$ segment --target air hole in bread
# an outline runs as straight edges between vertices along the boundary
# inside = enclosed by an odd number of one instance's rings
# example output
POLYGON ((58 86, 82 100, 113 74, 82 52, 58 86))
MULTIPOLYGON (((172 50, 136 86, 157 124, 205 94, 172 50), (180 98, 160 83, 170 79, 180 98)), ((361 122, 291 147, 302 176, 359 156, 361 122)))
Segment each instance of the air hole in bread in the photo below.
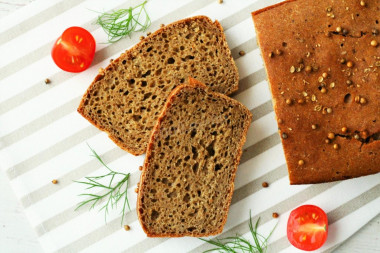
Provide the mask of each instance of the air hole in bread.
POLYGON ((351 103, 352 101, 352 97, 350 93, 349 93, 345 95, 344 98, 344 103, 351 103))

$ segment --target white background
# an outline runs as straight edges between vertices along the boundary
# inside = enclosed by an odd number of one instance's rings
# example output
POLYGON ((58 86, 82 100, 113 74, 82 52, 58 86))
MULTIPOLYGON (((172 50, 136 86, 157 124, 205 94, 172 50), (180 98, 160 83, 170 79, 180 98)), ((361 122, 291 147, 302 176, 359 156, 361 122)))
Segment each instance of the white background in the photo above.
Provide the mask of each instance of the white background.
MULTIPOLYGON (((1 252, 42 252, 42 249, 37 240, 37 238, 26 217, 20 204, 17 200, 10 186, 4 173, 0 170, 0 248, 1 252)), ((370 222, 338 248, 335 252, 339 253, 348 252, 379 252, 380 248, 380 215, 379 215, 370 222)), ((0 0, 0 19, 13 11, 35 0, 14 0, 2 1, 0 0)))

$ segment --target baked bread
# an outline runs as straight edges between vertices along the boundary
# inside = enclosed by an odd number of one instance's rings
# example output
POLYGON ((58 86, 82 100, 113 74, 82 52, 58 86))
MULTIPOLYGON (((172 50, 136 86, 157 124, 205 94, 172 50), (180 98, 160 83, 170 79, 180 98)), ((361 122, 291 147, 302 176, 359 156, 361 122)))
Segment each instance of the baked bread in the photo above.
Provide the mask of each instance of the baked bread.
POLYGON ((234 187, 235 174, 242 152, 242 147, 246 139, 246 134, 252 118, 250 111, 239 102, 219 93, 207 92, 204 85, 190 78, 190 84, 178 86, 170 95, 154 129, 149 143, 139 186, 137 205, 137 211, 140 222, 145 233, 150 237, 207 236, 221 233, 225 223, 234 187))
POLYGON ((185 82, 189 76, 196 78, 204 83, 213 91, 229 94, 237 90, 239 77, 238 72, 225 39, 222 27, 218 21, 213 22, 206 16, 197 16, 175 22, 160 29, 140 42, 131 49, 124 53, 96 77, 84 95, 78 109, 80 114, 101 130, 107 132, 112 140, 123 149, 135 155, 141 155, 145 152, 151 131, 159 115, 170 92, 178 85, 185 82))
POLYGON ((350 1, 316 0, 294 0, 281 3, 252 13, 258 41, 264 61, 271 89, 274 107, 287 163, 291 184, 318 183, 352 178, 380 172, 380 16, 380 0, 350 1))

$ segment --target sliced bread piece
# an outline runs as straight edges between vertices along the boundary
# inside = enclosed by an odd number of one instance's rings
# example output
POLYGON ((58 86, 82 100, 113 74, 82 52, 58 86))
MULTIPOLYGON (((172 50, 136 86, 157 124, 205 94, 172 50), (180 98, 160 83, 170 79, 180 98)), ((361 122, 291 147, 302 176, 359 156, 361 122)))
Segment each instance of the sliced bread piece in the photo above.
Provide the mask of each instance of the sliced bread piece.
POLYGON ((233 192, 235 175, 240 159, 248 128, 252 119, 250 111, 240 103, 222 94, 206 91, 205 86, 191 78, 190 84, 178 86, 171 94, 154 129, 149 143, 139 186, 137 205, 138 217, 146 234, 150 237, 208 236, 217 234, 221 232, 226 221, 227 215, 233 192))
POLYGON ((213 91, 229 94, 237 90, 239 77, 237 69, 232 58, 221 26, 218 21, 213 22, 206 16, 196 16, 173 23, 162 28, 146 38, 115 60, 101 73, 97 76, 84 95, 77 111, 102 131, 106 131, 114 142, 123 149, 135 155, 139 155, 145 153, 150 134, 170 92, 178 85, 185 82, 190 75, 203 82, 213 91))

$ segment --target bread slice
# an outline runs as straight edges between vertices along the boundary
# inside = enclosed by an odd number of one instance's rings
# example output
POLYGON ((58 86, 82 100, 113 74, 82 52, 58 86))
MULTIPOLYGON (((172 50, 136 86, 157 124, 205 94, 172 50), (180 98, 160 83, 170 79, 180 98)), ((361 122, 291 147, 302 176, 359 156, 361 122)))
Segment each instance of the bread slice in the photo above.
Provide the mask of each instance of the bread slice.
POLYGON ((226 221, 227 215, 233 192, 235 175, 242 151, 242 147, 246 139, 246 134, 252 118, 250 111, 240 103, 222 94, 206 91, 206 86, 191 78, 189 84, 178 86, 170 95, 154 129, 149 143, 139 186, 137 205, 138 217, 146 234, 150 237, 210 236, 221 232, 226 221))
POLYGON ((379 0, 365 0, 365 6, 361 6, 358 1, 308 0, 291 0, 252 13, 258 39, 270 83, 274 107, 287 163, 291 184, 304 184, 334 181, 368 175, 380 172, 380 48, 372 43, 380 43, 379 0))
POLYGON ((102 72, 97 76, 84 95, 77 111, 102 131, 106 131, 114 142, 123 149, 135 155, 144 154, 152 130, 170 92, 178 85, 185 82, 190 75, 203 82, 213 91, 229 94, 237 90, 239 77, 238 72, 225 39, 222 27, 218 21, 212 22, 207 16, 197 16, 175 22, 160 29, 146 38, 115 60, 102 72))

